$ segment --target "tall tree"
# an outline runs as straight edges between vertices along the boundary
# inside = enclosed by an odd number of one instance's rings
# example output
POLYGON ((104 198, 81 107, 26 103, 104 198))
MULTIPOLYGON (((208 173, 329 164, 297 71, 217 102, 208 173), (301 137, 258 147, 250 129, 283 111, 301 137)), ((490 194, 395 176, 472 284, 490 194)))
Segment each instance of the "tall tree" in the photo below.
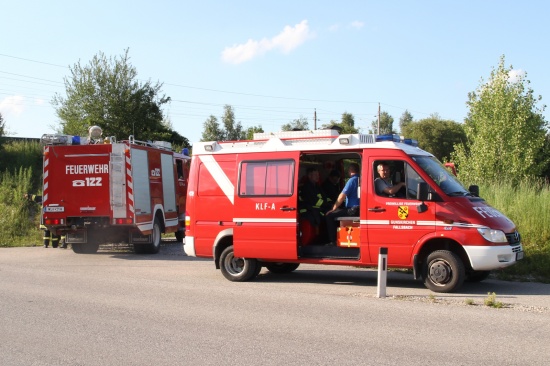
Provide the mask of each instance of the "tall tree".
POLYGON ((248 127, 245 132, 246 134, 246 139, 249 140, 253 140, 254 134, 255 133, 263 133, 264 131, 260 124, 259 126, 256 126, 248 127))
POLYGON ((220 127, 218 120, 214 115, 210 115, 208 119, 203 123, 203 130, 202 134, 201 141, 223 141, 225 137, 224 131, 220 127))
MULTIPOLYGON (((132 135, 138 140, 156 140, 160 137, 174 135, 173 131, 162 123, 164 119, 162 106, 170 101, 169 97, 161 94, 162 82, 153 83, 149 81, 142 83, 137 80, 137 72, 130 62, 127 48, 122 56, 115 58, 111 57, 107 58, 102 52, 94 56, 88 65, 82 65, 80 61, 70 68, 71 76, 64 79, 66 97, 57 93, 51 102, 56 108, 56 113, 60 120, 60 132, 76 135, 86 135, 89 127, 96 124, 102 128, 104 136, 115 136, 120 139, 132 135)), ((181 140, 173 142, 180 144, 186 142, 181 140)))
POLYGON ((288 131, 307 130, 309 129, 307 117, 301 116, 299 117, 301 118, 295 119, 287 124, 282 125, 281 128, 282 131, 288 131))
POLYGON ((344 112, 341 117, 341 121, 332 120, 327 124, 323 124, 320 128, 326 129, 335 127, 339 128, 341 134, 355 134, 359 132, 359 129, 355 127, 355 120, 353 114, 346 112, 344 112))
POLYGON ((401 116, 399 120, 399 123, 400 131, 404 131, 402 130, 409 124, 413 122, 413 115, 407 110, 405 110, 401 116))
POLYGON ((242 140, 246 138, 246 132, 244 131, 240 122, 235 122, 235 116, 233 108, 229 105, 224 105, 224 115, 222 116, 222 120, 224 127, 225 131, 224 132, 224 136, 223 140, 227 141, 231 141, 242 140))
POLYGON ((481 81, 481 85, 473 92, 469 93, 467 103, 469 110, 464 127, 467 139, 466 143, 457 145, 453 159, 458 165, 460 177, 467 183, 491 180, 507 181, 516 183, 525 177, 540 175, 548 164, 548 157, 539 156, 544 150, 547 127, 543 114, 545 106, 537 107, 541 97, 535 97, 525 74, 516 72, 512 66, 506 67, 504 55, 501 57, 498 67, 493 69, 487 82, 481 81))
POLYGON ((382 135, 395 133, 393 126, 394 119, 388 112, 384 111, 383 110, 380 114, 380 118, 379 131, 378 130, 378 119, 374 120, 372 123, 372 130, 369 132, 382 135))
POLYGON ((440 161, 448 161, 453 151, 456 144, 465 143, 466 137, 462 124, 456 122, 451 120, 443 120, 436 113, 428 118, 420 120, 416 122, 411 122, 404 125, 401 130, 401 134, 407 138, 411 138, 418 141, 419 147, 434 154, 440 161))

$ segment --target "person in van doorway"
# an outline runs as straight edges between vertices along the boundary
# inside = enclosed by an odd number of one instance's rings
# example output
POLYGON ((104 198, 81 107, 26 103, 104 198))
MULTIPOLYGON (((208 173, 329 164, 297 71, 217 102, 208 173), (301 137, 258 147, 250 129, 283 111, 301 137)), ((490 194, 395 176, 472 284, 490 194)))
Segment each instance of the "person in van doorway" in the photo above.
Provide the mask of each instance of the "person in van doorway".
POLYGON ((348 172, 350 177, 334 204, 331 210, 326 213, 326 221, 329 240, 329 245, 336 245, 336 232, 338 225, 336 219, 340 217, 349 216, 359 216, 359 200, 358 191, 360 174, 359 173, 359 165, 356 163, 351 163, 348 168, 348 172), (341 209, 341 205, 345 202, 345 206, 341 209))
POLYGON ((389 165, 385 163, 381 163, 377 165, 377 170, 379 177, 375 179, 374 183, 376 194, 384 196, 393 197, 405 186, 405 182, 400 182, 394 185, 391 179, 390 175, 391 173, 389 165))
POLYGON ((332 205, 336 201, 341 190, 340 181, 340 173, 335 169, 330 171, 329 175, 322 185, 322 188, 325 193, 327 198, 327 202, 332 205))
POLYGON ((308 219, 312 225, 312 226, 316 228, 316 234, 319 234, 319 227, 324 216, 324 210, 323 208, 326 204, 327 199, 319 183, 319 170, 315 167, 309 167, 307 170, 307 182, 299 189, 299 207, 301 216, 308 219))

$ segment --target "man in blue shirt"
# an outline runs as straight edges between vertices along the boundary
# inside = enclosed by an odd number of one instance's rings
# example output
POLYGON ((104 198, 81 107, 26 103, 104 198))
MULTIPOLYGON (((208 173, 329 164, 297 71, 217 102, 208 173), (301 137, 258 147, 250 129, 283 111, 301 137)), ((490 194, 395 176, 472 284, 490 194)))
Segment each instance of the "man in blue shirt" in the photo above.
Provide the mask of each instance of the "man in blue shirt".
POLYGON ((331 210, 326 213, 326 222, 330 245, 336 245, 336 232, 338 225, 336 221, 337 218, 345 216, 359 216, 359 197, 358 193, 359 183, 359 165, 356 163, 351 163, 348 168, 348 170, 350 177, 341 193, 339 195, 331 210), (345 206, 341 208, 341 206, 345 201, 345 206))

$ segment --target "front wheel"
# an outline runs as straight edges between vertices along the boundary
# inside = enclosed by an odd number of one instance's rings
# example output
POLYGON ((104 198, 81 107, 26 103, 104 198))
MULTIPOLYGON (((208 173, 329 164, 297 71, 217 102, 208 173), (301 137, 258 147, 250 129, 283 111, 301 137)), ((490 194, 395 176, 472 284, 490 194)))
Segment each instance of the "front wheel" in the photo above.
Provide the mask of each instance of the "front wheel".
POLYGON ((488 278, 491 272, 492 271, 471 271, 466 274, 466 281, 469 282, 480 282, 488 278))
POLYGON ((427 288, 435 292, 439 292, 443 293, 452 292, 459 288, 463 283, 465 279, 465 270, 464 265, 459 257, 455 253, 445 250, 439 250, 433 252, 427 257, 423 272, 424 283, 427 288))
POLYGON ((240 282, 247 281, 258 275, 259 271, 257 271, 259 264, 256 259, 252 259, 236 257, 234 255, 233 246, 229 246, 221 252, 220 261, 220 268, 224 277, 229 280, 235 282, 240 282))
POLYGON ((265 264, 265 266, 270 272, 280 274, 288 273, 292 272, 298 268, 299 267, 299 263, 286 263, 279 262, 275 263, 269 263, 265 264))

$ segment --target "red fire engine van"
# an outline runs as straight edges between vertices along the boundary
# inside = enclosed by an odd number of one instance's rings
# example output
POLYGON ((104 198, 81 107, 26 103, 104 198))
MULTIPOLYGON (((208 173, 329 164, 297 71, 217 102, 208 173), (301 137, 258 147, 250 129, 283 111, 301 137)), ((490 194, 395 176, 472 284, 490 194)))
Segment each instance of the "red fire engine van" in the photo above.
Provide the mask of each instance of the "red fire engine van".
POLYGON ((438 292, 450 292, 460 287, 464 280, 481 281, 493 270, 512 265, 524 255, 519 235, 513 222, 478 196, 474 185, 469 191, 431 154, 415 146, 414 142, 391 135, 385 136, 355 134, 343 136, 332 130, 255 134, 254 141, 202 142, 194 144, 190 170, 186 222, 185 252, 190 256, 211 257, 224 276, 231 281, 244 281, 255 278, 263 266, 275 273, 294 271, 301 263, 376 267, 380 247, 388 248, 388 267, 413 269, 415 279, 421 278, 429 289, 438 292), (323 222, 313 230, 309 221, 300 215, 298 192, 309 167, 317 168, 322 180, 327 179, 330 171, 336 168, 343 176, 349 163, 357 163, 361 169, 358 193, 360 200, 359 212, 354 216, 340 218, 336 245, 329 246, 326 227, 323 222), (377 194, 373 183, 377 176, 377 166, 382 163, 390 167, 394 182, 405 182, 403 189, 393 196, 377 194))
POLYGON ((128 141, 117 142, 114 137, 109 138, 109 143, 82 144, 78 136, 48 134, 41 137, 44 145, 43 187, 43 211, 42 222, 54 234, 63 235, 75 253, 96 253, 100 244, 126 242, 132 244, 136 253, 158 253, 162 233, 174 232, 179 241, 183 240, 188 168, 191 157, 173 152, 170 143, 160 141, 150 142, 137 141, 131 135, 128 141))

